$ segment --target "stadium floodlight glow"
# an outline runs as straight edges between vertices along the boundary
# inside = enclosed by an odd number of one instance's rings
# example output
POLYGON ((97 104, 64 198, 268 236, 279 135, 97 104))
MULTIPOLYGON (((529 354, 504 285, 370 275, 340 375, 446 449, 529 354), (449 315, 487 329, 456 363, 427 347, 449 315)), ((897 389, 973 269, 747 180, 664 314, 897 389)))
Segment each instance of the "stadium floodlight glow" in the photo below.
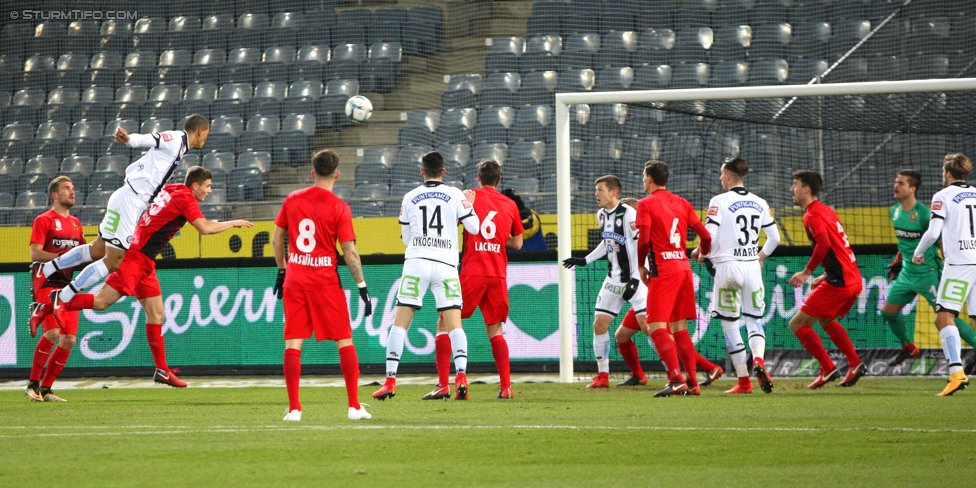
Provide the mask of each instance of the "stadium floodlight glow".
MULTIPOLYGON (((555 98, 556 159, 557 171, 557 221, 558 257, 559 263, 571 256, 572 246, 570 147, 570 106, 578 104, 646 104, 658 102, 670 102, 775 98, 789 98, 920 93, 935 93, 965 91, 976 91, 976 78, 817 84, 659 90, 567 93, 558 93, 555 98)), ((573 314, 573 304, 575 289, 574 271, 560 266, 558 273, 559 293, 558 314, 560 338, 560 382, 573 382, 573 341, 576 327, 573 314)), ((648 301, 648 307, 654 306, 648 301)))

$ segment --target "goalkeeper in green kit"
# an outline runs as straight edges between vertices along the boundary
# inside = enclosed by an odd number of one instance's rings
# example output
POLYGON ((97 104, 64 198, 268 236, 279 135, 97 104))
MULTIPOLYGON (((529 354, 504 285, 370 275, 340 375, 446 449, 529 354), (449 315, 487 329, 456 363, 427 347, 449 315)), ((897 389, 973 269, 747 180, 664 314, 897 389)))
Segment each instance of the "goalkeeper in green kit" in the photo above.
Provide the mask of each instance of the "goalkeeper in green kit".
MULTIPOLYGON (((914 300, 917 295, 921 295, 934 307, 942 269, 942 260, 939 256, 937 245, 926 250, 924 264, 914 264, 911 258, 922 236, 928 228, 931 214, 929 209, 915 198, 921 183, 921 173, 913 170, 903 170, 898 172, 893 188, 894 196, 898 203, 892 206, 889 211, 897 239, 898 254, 889 267, 889 278, 893 280, 881 312, 889 327, 903 345, 898 355, 889 362, 889 366, 895 366, 910 358, 918 356, 920 351, 913 341, 913 333, 909 332, 901 311, 905 305, 914 300)), ((957 317, 955 321, 961 338, 971 345, 976 344, 976 334, 965 321, 957 317)))

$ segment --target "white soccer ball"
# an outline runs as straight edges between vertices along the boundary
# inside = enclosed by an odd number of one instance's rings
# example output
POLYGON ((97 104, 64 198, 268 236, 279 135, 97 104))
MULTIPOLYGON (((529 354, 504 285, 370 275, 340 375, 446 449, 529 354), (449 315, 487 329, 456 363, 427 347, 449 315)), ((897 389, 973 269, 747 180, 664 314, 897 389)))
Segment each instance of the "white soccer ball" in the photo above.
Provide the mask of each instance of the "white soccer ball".
POLYGON ((345 107, 345 113, 353 122, 366 122, 371 116, 373 109, 372 104, 369 99, 364 96, 358 95, 350 98, 348 100, 345 107))

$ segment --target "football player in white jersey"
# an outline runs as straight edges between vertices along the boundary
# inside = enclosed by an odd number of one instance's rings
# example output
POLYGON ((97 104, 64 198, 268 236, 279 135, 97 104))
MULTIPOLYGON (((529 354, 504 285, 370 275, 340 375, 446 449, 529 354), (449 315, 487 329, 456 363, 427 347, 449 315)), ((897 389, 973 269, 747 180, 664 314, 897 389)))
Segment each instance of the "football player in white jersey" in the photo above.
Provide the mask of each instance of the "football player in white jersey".
MULTIPOLYGON (((726 192, 711 199, 707 213, 706 226, 713 240, 709 258, 715 269, 711 316, 721 320, 728 350, 738 378, 738 385, 724 393, 733 394, 751 393, 753 389, 746 363, 746 349, 740 333, 740 318, 744 316, 748 334, 748 342, 754 358, 754 372, 764 392, 769 393, 773 390, 773 382, 764 365, 765 333, 758 320, 763 317, 765 309, 761 264, 775 249, 781 240, 767 201, 745 190, 744 179, 749 170, 746 160, 736 157, 729 157, 723 163, 720 170, 720 181, 726 192), (761 250, 758 246, 761 230, 766 236, 766 241, 761 250)), ((701 262, 706 258, 696 248, 692 257, 701 262)))
POLYGON ((925 251, 941 237, 945 263, 938 290, 936 310, 936 325, 941 337, 941 343, 949 369, 949 380, 946 386, 937 396, 948 396, 968 386, 969 380, 964 371, 962 362, 960 336, 954 320, 968 302, 970 318, 976 318, 976 230, 976 188, 965 183, 973 167, 970 159, 963 154, 953 153, 945 156, 943 164, 943 177, 946 187, 935 194, 931 206, 931 219, 928 228, 914 252, 913 263, 923 264, 925 251))
MULTIPOLYGON (((166 131, 156 134, 128 134, 125 129, 119 128, 115 135, 116 140, 135 148, 149 148, 145 154, 126 168, 124 184, 110 196, 103 220, 99 226, 99 235, 88 245, 76 247, 52 261, 32 264, 32 279, 41 281, 58 270, 96 261, 83 269, 67 287, 54 292, 58 299, 52 301, 54 309, 61 303, 69 301, 79 292, 98 283, 112 272, 118 269, 131 242, 137 225, 143 213, 181 163, 182 158, 189 149, 201 149, 205 144, 210 128, 209 120, 200 115, 194 114, 187 117, 182 131, 166 131)), ((35 312, 41 318, 51 311, 49 306, 35 312)), ((35 320, 35 313, 30 320, 35 320)))
POLYGON ((445 171, 443 156, 437 152, 429 152, 422 157, 421 170, 424 184, 406 194, 403 199, 399 220, 402 231, 401 237, 406 246, 404 267, 397 296, 394 320, 387 341, 387 378, 383 387, 372 394, 378 401, 394 397, 396 392, 396 374, 403 351, 406 334, 416 311, 420 309, 427 290, 431 290, 451 341, 456 373, 456 400, 468 400, 468 386, 466 376, 467 354, 467 340, 461 325, 462 298, 458 270, 460 246, 457 225, 461 223, 470 234, 480 232, 480 221, 474 210, 475 193, 469 190, 465 191, 446 185, 442 182, 445 171))
MULTIPOLYGON (((619 199, 623 187, 620 178, 614 175, 606 175, 595 180, 595 197, 601 208, 597 213, 604 241, 585 257, 572 257, 564 260, 563 265, 570 270, 575 266, 584 266, 606 257, 609 263, 607 276, 604 281, 596 301, 593 326, 593 349, 599 373, 586 388, 609 388, 609 358, 610 346, 609 327, 620 311, 624 302, 629 302, 635 313, 640 330, 645 329, 645 314, 647 294, 646 286, 641 282, 637 262, 637 240, 636 209, 621 203, 619 199)), ((622 326, 615 331, 615 339, 622 354, 626 359, 628 355, 636 356, 637 350, 631 338, 639 331, 622 326)), ((647 383, 646 375, 637 376, 632 372, 632 376, 617 386, 643 385, 647 383)))

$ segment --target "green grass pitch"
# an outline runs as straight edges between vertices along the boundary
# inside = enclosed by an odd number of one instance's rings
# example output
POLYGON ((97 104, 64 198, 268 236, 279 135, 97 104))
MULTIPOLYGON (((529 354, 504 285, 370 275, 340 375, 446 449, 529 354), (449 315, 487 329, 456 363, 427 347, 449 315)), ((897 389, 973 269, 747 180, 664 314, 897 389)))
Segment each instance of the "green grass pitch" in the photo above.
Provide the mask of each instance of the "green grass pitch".
MULTIPOLYGON (((799 486, 970 486, 976 482, 976 391, 963 391, 950 398, 936 398, 944 379, 865 379, 852 389, 829 386, 818 392, 802 388, 806 381, 778 380, 774 394, 722 395, 734 382, 724 380, 704 390, 701 397, 651 398, 661 380, 643 387, 588 391, 580 384, 514 384, 515 400, 496 400, 497 385, 472 384, 471 401, 420 401, 428 386, 401 386, 395 399, 369 402, 373 420, 353 422, 346 419, 345 389, 331 387, 303 388, 303 422, 281 422, 287 402, 284 388, 171 388, 60 390, 69 403, 31 404, 20 391, 0 391, 0 485, 5 486, 439 486, 799 486)), ((366 399, 376 387, 364 386, 359 396, 366 399)))

